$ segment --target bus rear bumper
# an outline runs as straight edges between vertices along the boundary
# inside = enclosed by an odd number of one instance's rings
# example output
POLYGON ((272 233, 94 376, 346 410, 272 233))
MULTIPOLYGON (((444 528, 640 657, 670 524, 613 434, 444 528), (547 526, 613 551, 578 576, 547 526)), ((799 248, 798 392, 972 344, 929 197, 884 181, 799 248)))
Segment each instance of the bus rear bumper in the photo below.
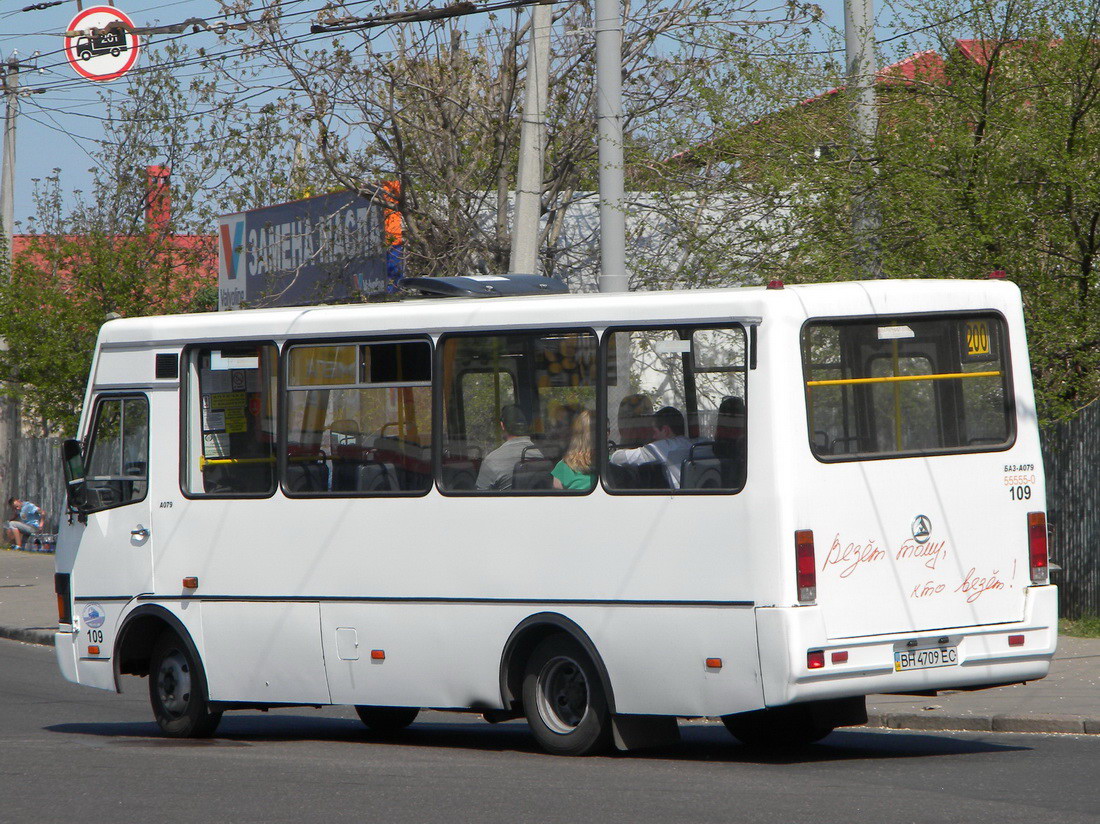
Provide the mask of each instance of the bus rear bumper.
POLYGON ((757 616, 765 705, 775 706, 799 702, 880 693, 900 693, 999 685, 1035 680, 1046 676, 1057 645, 1057 588, 1053 586, 1031 587, 1026 591, 1024 619, 1018 622, 829 640, 821 611, 816 607, 757 608, 757 616), (943 664, 941 659, 951 657, 950 651, 926 667, 896 670, 895 653, 928 649, 954 650, 955 661, 943 664), (810 652, 822 665, 810 667, 810 652))

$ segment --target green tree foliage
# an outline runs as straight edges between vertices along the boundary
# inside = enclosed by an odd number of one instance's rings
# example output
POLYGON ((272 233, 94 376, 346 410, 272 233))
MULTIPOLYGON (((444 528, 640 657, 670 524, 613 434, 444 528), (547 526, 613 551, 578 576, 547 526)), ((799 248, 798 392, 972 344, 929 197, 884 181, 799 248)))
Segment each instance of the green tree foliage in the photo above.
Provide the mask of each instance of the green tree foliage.
MULTIPOLYGON (((700 150, 696 165, 722 166, 723 178, 772 198, 774 209, 754 230, 776 251, 768 267, 791 282, 860 278, 869 250, 855 244, 852 228, 853 203, 859 195, 871 198, 881 216, 876 248, 886 278, 977 278, 1001 268, 1023 289, 1033 371, 1041 414, 1046 421, 1061 418, 1100 397, 1100 305, 1095 272, 1100 243, 1100 43, 1100 12, 1095 2, 994 2, 986 0, 961 13, 954 2, 922 2, 898 27, 920 31, 892 57, 906 58, 919 49, 933 49, 943 60, 922 59, 915 78, 889 72, 878 81, 879 132, 872 151, 856 151, 850 134, 846 93, 841 90, 728 129, 720 139, 700 150)), ((827 64, 790 71, 791 78, 820 77, 820 91, 845 83, 827 64)))
MULTIPOLYGON (((112 233, 94 222, 67 221, 69 231, 52 231, 31 235, 21 253, 14 260, 9 281, 0 286, 0 328, 7 345, 0 353, 0 372, 9 393, 21 396, 24 414, 48 423, 50 427, 70 434, 75 430, 98 330, 110 314, 129 317, 153 314, 208 310, 216 307, 208 281, 213 249, 213 238, 197 238, 184 245, 164 230, 129 234, 112 233)), ((39 205, 60 204, 59 179, 53 176, 39 190, 39 205)))
POLYGON ((292 198, 308 176, 293 160, 294 146, 273 106, 265 104, 249 110, 235 96, 251 84, 246 70, 226 67, 188 79, 173 67, 196 56, 177 44, 144 53, 142 70, 128 76, 122 95, 103 95, 102 138, 91 156, 94 163, 90 193, 67 190, 58 171, 45 181, 36 181, 35 211, 8 277, 0 280, 0 332, 7 344, 0 352, 1 391, 21 397, 24 414, 48 428, 72 433, 80 411, 96 337, 109 313, 125 317, 216 309, 216 277, 213 229, 216 215, 292 198), (151 197, 145 170, 151 164, 171 169, 170 206, 158 220, 146 220, 151 197))

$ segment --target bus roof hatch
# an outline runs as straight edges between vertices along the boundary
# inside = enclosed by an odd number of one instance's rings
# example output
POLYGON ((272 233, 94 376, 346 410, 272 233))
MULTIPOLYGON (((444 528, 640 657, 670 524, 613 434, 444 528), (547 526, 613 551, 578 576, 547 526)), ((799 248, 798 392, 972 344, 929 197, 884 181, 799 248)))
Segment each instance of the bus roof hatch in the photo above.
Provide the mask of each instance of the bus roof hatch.
POLYGON ((407 289, 418 291, 422 294, 437 297, 487 297, 547 294, 568 294, 568 286, 558 278, 527 274, 508 274, 506 275, 480 275, 441 277, 422 277, 406 278, 400 281, 400 285, 407 289))

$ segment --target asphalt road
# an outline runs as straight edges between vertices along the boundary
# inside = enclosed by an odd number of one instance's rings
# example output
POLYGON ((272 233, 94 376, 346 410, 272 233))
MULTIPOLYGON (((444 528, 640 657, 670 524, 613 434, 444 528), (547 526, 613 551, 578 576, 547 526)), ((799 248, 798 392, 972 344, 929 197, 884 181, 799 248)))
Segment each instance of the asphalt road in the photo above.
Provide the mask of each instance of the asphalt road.
POLYGON ((662 751, 576 760, 545 755, 534 747, 522 722, 491 726, 471 716, 432 713, 397 738, 374 739, 348 709, 228 713, 213 741, 177 742, 160 738, 151 720, 144 679, 128 679, 123 696, 68 684, 58 674, 51 649, 0 640, 0 822, 221 822, 570 822, 767 822, 771 824, 854 822, 992 822, 1100 822, 1100 737, 842 730, 793 758, 761 758, 733 742, 721 726, 683 725, 684 744, 662 751))

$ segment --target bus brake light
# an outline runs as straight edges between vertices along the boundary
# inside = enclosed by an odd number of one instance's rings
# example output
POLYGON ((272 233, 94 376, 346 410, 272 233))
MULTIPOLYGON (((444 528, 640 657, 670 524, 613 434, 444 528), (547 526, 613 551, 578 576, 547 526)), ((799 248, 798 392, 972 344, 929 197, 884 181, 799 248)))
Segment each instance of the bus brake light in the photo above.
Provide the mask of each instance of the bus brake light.
POLYGON ((796 550, 796 567, 798 598, 799 604, 813 604, 816 600, 816 570, 813 535, 812 530, 799 530, 795 532, 796 550))
POLYGON ((1045 513, 1041 512, 1028 513, 1028 528, 1031 583, 1041 585, 1049 583, 1047 532, 1045 513))

